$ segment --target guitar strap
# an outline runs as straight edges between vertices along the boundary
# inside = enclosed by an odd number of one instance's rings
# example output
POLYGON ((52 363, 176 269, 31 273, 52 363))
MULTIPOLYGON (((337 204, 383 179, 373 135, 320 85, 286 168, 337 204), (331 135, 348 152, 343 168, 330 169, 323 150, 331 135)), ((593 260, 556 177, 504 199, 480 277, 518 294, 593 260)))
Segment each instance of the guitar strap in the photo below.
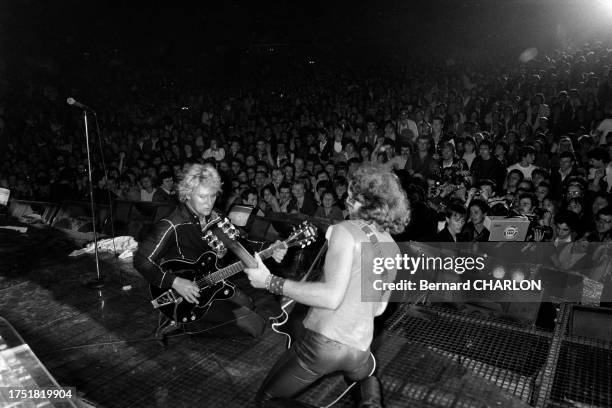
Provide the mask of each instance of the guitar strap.
POLYGON ((362 230, 366 235, 372 244, 377 256, 380 258, 384 258, 383 257, 382 251, 380 247, 380 243, 377 237, 372 229, 369 225, 365 224, 361 227, 362 230))
MULTIPOLYGON (((379 257, 380 259, 384 258, 381 247, 381 243, 379 242, 378 238, 370 226, 366 224, 361 225, 361 229, 366 235, 370 241, 376 254, 375 256, 379 257)), ((382 275, 386 280, 389 273, 385 270, 382 275)))
POLYGON ((380 256, 381 252, 379 246, 378 247, 379 242, 374 232, 369 225, 365 224, 361 227, 362 230, 366 235, 370 241, 378 250, 378 253, 380 256))

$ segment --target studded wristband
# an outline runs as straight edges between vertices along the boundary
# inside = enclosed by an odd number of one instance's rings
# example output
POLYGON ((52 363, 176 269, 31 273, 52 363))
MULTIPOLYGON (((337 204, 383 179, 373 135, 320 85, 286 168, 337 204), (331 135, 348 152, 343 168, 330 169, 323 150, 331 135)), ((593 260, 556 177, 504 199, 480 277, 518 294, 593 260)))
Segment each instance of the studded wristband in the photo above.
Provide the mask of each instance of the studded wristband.
POLYGON ((283 291, 284 287, 285 279, 277 276, 271 275, 272 277, 268 286, 268 291, 274 294, 279 295, 283 295, 283 291))
POLYGON ((269 291, 270 290, 270 286, 273 275, 270 273, 267 277, 265 283, 265 289, 269 291))

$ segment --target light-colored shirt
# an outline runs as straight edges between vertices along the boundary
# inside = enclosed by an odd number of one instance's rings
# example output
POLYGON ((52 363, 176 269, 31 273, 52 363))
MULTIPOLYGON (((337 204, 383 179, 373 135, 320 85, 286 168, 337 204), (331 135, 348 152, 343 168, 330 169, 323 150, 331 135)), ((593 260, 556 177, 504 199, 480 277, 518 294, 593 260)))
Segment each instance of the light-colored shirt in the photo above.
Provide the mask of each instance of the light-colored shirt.
POLYGON ((521 166, 520 163, 515 163, 517 164, 512 165, 507 168, 508 173, 509 172, 515 169, 520 170, 523 174, 525 179, 530 180, 531 180, 532 176, 532 172, 536 169, 537 169, 537 166, 530 164, 529 166, 525 167, 521 166))
POLYGON ((605 172, 605 177, 607 185, 607 191, 610 192, 612 188, 612 162, 609 162, 607 166, 605 172))
POLYGON ((561 239, 557 237, 554 241, 554 246, 557 247, 561 244, 566 243, 571 243, 572 241, 571 236, 566 237, 568 238, 562 239, 561 239))
POLYGON ((140 193, 141 201, 146 201, 151 202, 153 197, 153 196, 157 190, 157 189, 154 188, 150 193, 145 190, 146 189, 141 189, 140 193))
POLYGON ((203 159, 208 159, 206 158, 213 157, 216 161, 220 161, 223 160, 225 156, 225 152, 223 148, 222 147, 214 150, 210 148, 209 148, 205 150, 202 156, 203 159))
POLYGON ((413 120, 408 119, 404 122, 400 121, 398 124, 397 129, 398 127, 398 131, 400 134, 402 130, 407 129, 411 130, 414 135, 414 139, 416 139, 419 135, 419 133, 417 125, 413 120))
POLYGON ((340 153, 342 150, 342 143, 337 141, 335 142, 334 143, 334 150, 336 153, 340 153))
POLYGON ((596 130, 596 132, 601 132, 601 134, 599 142, 600 145, 606 145, 607 143, 606 138, 608 134, 608 133, 612 132, 612 118, 605 118, 599 125, 596 130))
MULTIPOLYGON (((375 290, 373 281, 378 279, 388 282, 394 281, 397 269, 386 269, 385 274, 374 274, 374 258, 381 256, 385 258, 393 258, 400 253, 400 249, 391 236, 386 232, 376 231, 376 227, 370 226, 379 243, 380 255, 366 234, 361 228, 366 222, 349 220, 328 227, 326 238, 330 239, 333 228, 346 228, 354 238, 355 244, 352 249, 353 258, 348 285, 342 303, 334 310, 317 307, 311 307, 304 321, 304 327, 321 334, 331 339, 363 351, 368 350, 373 339, 374 318, 382 300, 384 292, 375 290), (370 288, 366 292, 361 288, 370 288)), ((325 271, 322 279, 325 280, 325 276, 338 271, 325 271)))

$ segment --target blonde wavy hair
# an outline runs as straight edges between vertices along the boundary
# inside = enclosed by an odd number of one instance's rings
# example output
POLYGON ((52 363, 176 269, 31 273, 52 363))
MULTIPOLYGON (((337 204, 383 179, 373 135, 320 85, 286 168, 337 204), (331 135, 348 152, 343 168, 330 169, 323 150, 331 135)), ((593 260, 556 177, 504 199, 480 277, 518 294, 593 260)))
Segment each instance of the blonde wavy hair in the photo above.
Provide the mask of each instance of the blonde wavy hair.
POLYGON ((187 201, 193 191, 198 185, 203 184, 210 187, 215 188, 218 192, 222 192, 222 182, 219 174, 215 167, 210 164, 192 164, 185 169, 180 177, 180 181, 177 188, 179 200, 183 202, 187 201))
POLYGON ((358 167, 349 180, 349 190, 354 200, 362 204, 351 216, 351 218, 369 221, 374 221, 383 229, 392 234, 399 234, 404 230, 410 220, 410 207, 409 202, 398 178, 394 173, 379 166, 367 163, 358 167))

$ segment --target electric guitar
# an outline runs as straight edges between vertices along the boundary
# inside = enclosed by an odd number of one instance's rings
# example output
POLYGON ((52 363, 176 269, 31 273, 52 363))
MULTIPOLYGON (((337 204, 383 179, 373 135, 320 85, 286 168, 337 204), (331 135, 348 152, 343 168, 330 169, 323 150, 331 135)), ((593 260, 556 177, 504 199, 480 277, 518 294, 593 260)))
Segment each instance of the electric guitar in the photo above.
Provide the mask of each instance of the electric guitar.
POLYGON ((281 313, 277 316, 269 318, 271 322, 271 327, 273 331, 284 336, 285 336, 285 346, 287 350, 291 347, 292 337, 290 333, 283 327, 288 321, 290 316, 290 312, 289 308, 296 302, 292 299, 284 298, 281 301, 281 313))
MULTIPOLYGON (((218 250, 205 252, 196 261, 188 261, 176 259, 163 261, 160 266, 164 270, 169 271, 182 278, 190 280, 196 283, 200 290, 200 296, 197 304, 188 302, 173 289, 165 290, 156 286, 150 285, 153 307, 170 319, 171 323, 177 324, 192 323, 204 317, 214 302, 230 299, 235 294, 236 286, 226 279, 244 270, 247 265, 242 260, 219 269, 217 252, 224 245, 216 235, 210 232, 204 238, 208 243, 210 247, 218 250)), ((304 222, 293 230, 291 235, 284 241, 273 245, 259 253, 262 260, 271 257, 275 249, 280 248, 286 249, 295 246, 305 247, 316 240, 316 228, 311 224, 304 222)), ((216 234, 227 234, 220 239, 225 242, 229 240, 235 241, 236 233, 234 227, 228 221, 219 224, 221 231, 218 228, 216 234)), ((249 253, 237 242, 232 242, 233 246, 238 246, 245 254, 249 253)))

